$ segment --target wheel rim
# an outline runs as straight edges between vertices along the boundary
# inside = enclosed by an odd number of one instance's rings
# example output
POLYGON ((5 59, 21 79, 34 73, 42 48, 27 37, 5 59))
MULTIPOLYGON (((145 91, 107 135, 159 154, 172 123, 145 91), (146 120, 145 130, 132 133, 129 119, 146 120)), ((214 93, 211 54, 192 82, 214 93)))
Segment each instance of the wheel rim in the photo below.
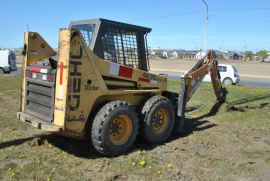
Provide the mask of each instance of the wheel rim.
POLYGON ((231 84, 231 80, 227 79, 224 81, 224 84, 231 84))
POLYGON ((111 122, 109 133, 110 137, 110 141, 111 140, 113 144, 117 145, 121 145, 125 143, 127 141, 131 134, 132 130, 132 123, 130 119, 127 115, 121 115, 117 117, 111 122))
POLYGON ((159 133, 160 133, 164 132, 167 128, 169 121, 169 117, 167 111, 164 109, 159 109, 155 114, 152 120, 152 127, 154 131, 154 132, 159 133))

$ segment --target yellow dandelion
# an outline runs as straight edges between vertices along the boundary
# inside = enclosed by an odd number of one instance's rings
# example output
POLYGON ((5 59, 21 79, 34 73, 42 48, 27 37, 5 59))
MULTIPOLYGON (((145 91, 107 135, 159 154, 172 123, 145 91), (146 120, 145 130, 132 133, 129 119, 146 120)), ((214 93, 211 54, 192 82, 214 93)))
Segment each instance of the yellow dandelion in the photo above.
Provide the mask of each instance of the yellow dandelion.
POLYGON ((153 167, 151 165, 147 168, 151 169, 153 167))
POLYGON ((143 153, 140 151, 137 153, 140 155, 143 153))
POLYGON ((13 177, 14 177, 15 173, 13 171, 12 176, 13 177))
POLYGON ((136 164, 136 162, 132 162, 132 165, 135 166, 136 164))
POLYGON ((161 174, 161 171, 160 170, 156 173, 161 174))
POLYGON ((144 160, 140 162, 140 164, 141 166, 145 166, 146 164, 146 160, 145 162, 144 160))
POLYGON ((168 167, 171 168, 173 166, 170 164, 168 164, 168 167))
POLYGON ((13 169, 12 168, 8 168, 9 171, 13 169))
POLYGON ((23 168, 22 164, 20 167, 21 168, 23 168))
POLYGON ((40 163, 40 160, 36 161, 39 163, 40 163))

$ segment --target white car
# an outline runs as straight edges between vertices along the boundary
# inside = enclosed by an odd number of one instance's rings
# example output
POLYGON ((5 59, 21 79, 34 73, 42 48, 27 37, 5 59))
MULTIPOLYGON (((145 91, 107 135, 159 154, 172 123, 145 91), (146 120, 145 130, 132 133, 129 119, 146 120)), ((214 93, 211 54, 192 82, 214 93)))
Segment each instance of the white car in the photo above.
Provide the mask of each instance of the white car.
MULTIPOLYGON (((240 80, 240 77, 238 72, 236 68, 232 65, 222 64, 218 64, 218 69, 220 73, 220 79, 223 84, 229 84, 231 85, 238 84, 240 80)), ((203 82, 211 82, 211 78, 209 74, 207 74, 203 80, 203 82)))
POLYGON ((0 74, 9 73, 12 71, 16 71, 17 70, 16 61, 16 57, 14 52, 10 50, 0 50, 0 74))

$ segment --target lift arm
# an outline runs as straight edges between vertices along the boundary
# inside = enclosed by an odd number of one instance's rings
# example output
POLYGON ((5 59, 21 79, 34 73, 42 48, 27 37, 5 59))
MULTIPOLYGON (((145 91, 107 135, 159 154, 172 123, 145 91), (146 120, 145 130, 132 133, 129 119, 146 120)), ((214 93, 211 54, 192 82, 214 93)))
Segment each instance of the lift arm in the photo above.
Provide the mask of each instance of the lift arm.
POLYGON ((197 62, 197 63, 192 69, 185 73, 181 76, 181 84, 179 96, 178 101, 178 107, 177 114, 180 118, 177 122, 176 131, 179 132, 183 129, 184 117, 186 107, 186 103, 188 102, 199 86, 206 75, 210 72, 210 74, 214 91, 217 98, 217 101, 222 102, 226 101, 226 94, 228 93, 227 89, 222 87, 220 80, 220 76, 217 66, 218 68, 218 62, 217 62, 215 53, 213 50, 209 50, 205 57, 197 62))

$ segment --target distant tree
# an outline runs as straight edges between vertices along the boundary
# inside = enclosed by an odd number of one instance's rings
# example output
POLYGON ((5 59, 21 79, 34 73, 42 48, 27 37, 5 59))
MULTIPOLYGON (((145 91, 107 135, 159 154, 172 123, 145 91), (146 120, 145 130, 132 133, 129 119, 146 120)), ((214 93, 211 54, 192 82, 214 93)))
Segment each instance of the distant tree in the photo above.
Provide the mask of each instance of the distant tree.
POLYGON ((253 52, 249 51, 246 51, 245 54, 246 59, 251 60, 252 60, 253 56, 253 52))
POLYGON ((265 50, 261 50, 258 52, 257 53, 262 62, 264 62, 264 60, 268 58, 269 55, 267 51, 265 50))

